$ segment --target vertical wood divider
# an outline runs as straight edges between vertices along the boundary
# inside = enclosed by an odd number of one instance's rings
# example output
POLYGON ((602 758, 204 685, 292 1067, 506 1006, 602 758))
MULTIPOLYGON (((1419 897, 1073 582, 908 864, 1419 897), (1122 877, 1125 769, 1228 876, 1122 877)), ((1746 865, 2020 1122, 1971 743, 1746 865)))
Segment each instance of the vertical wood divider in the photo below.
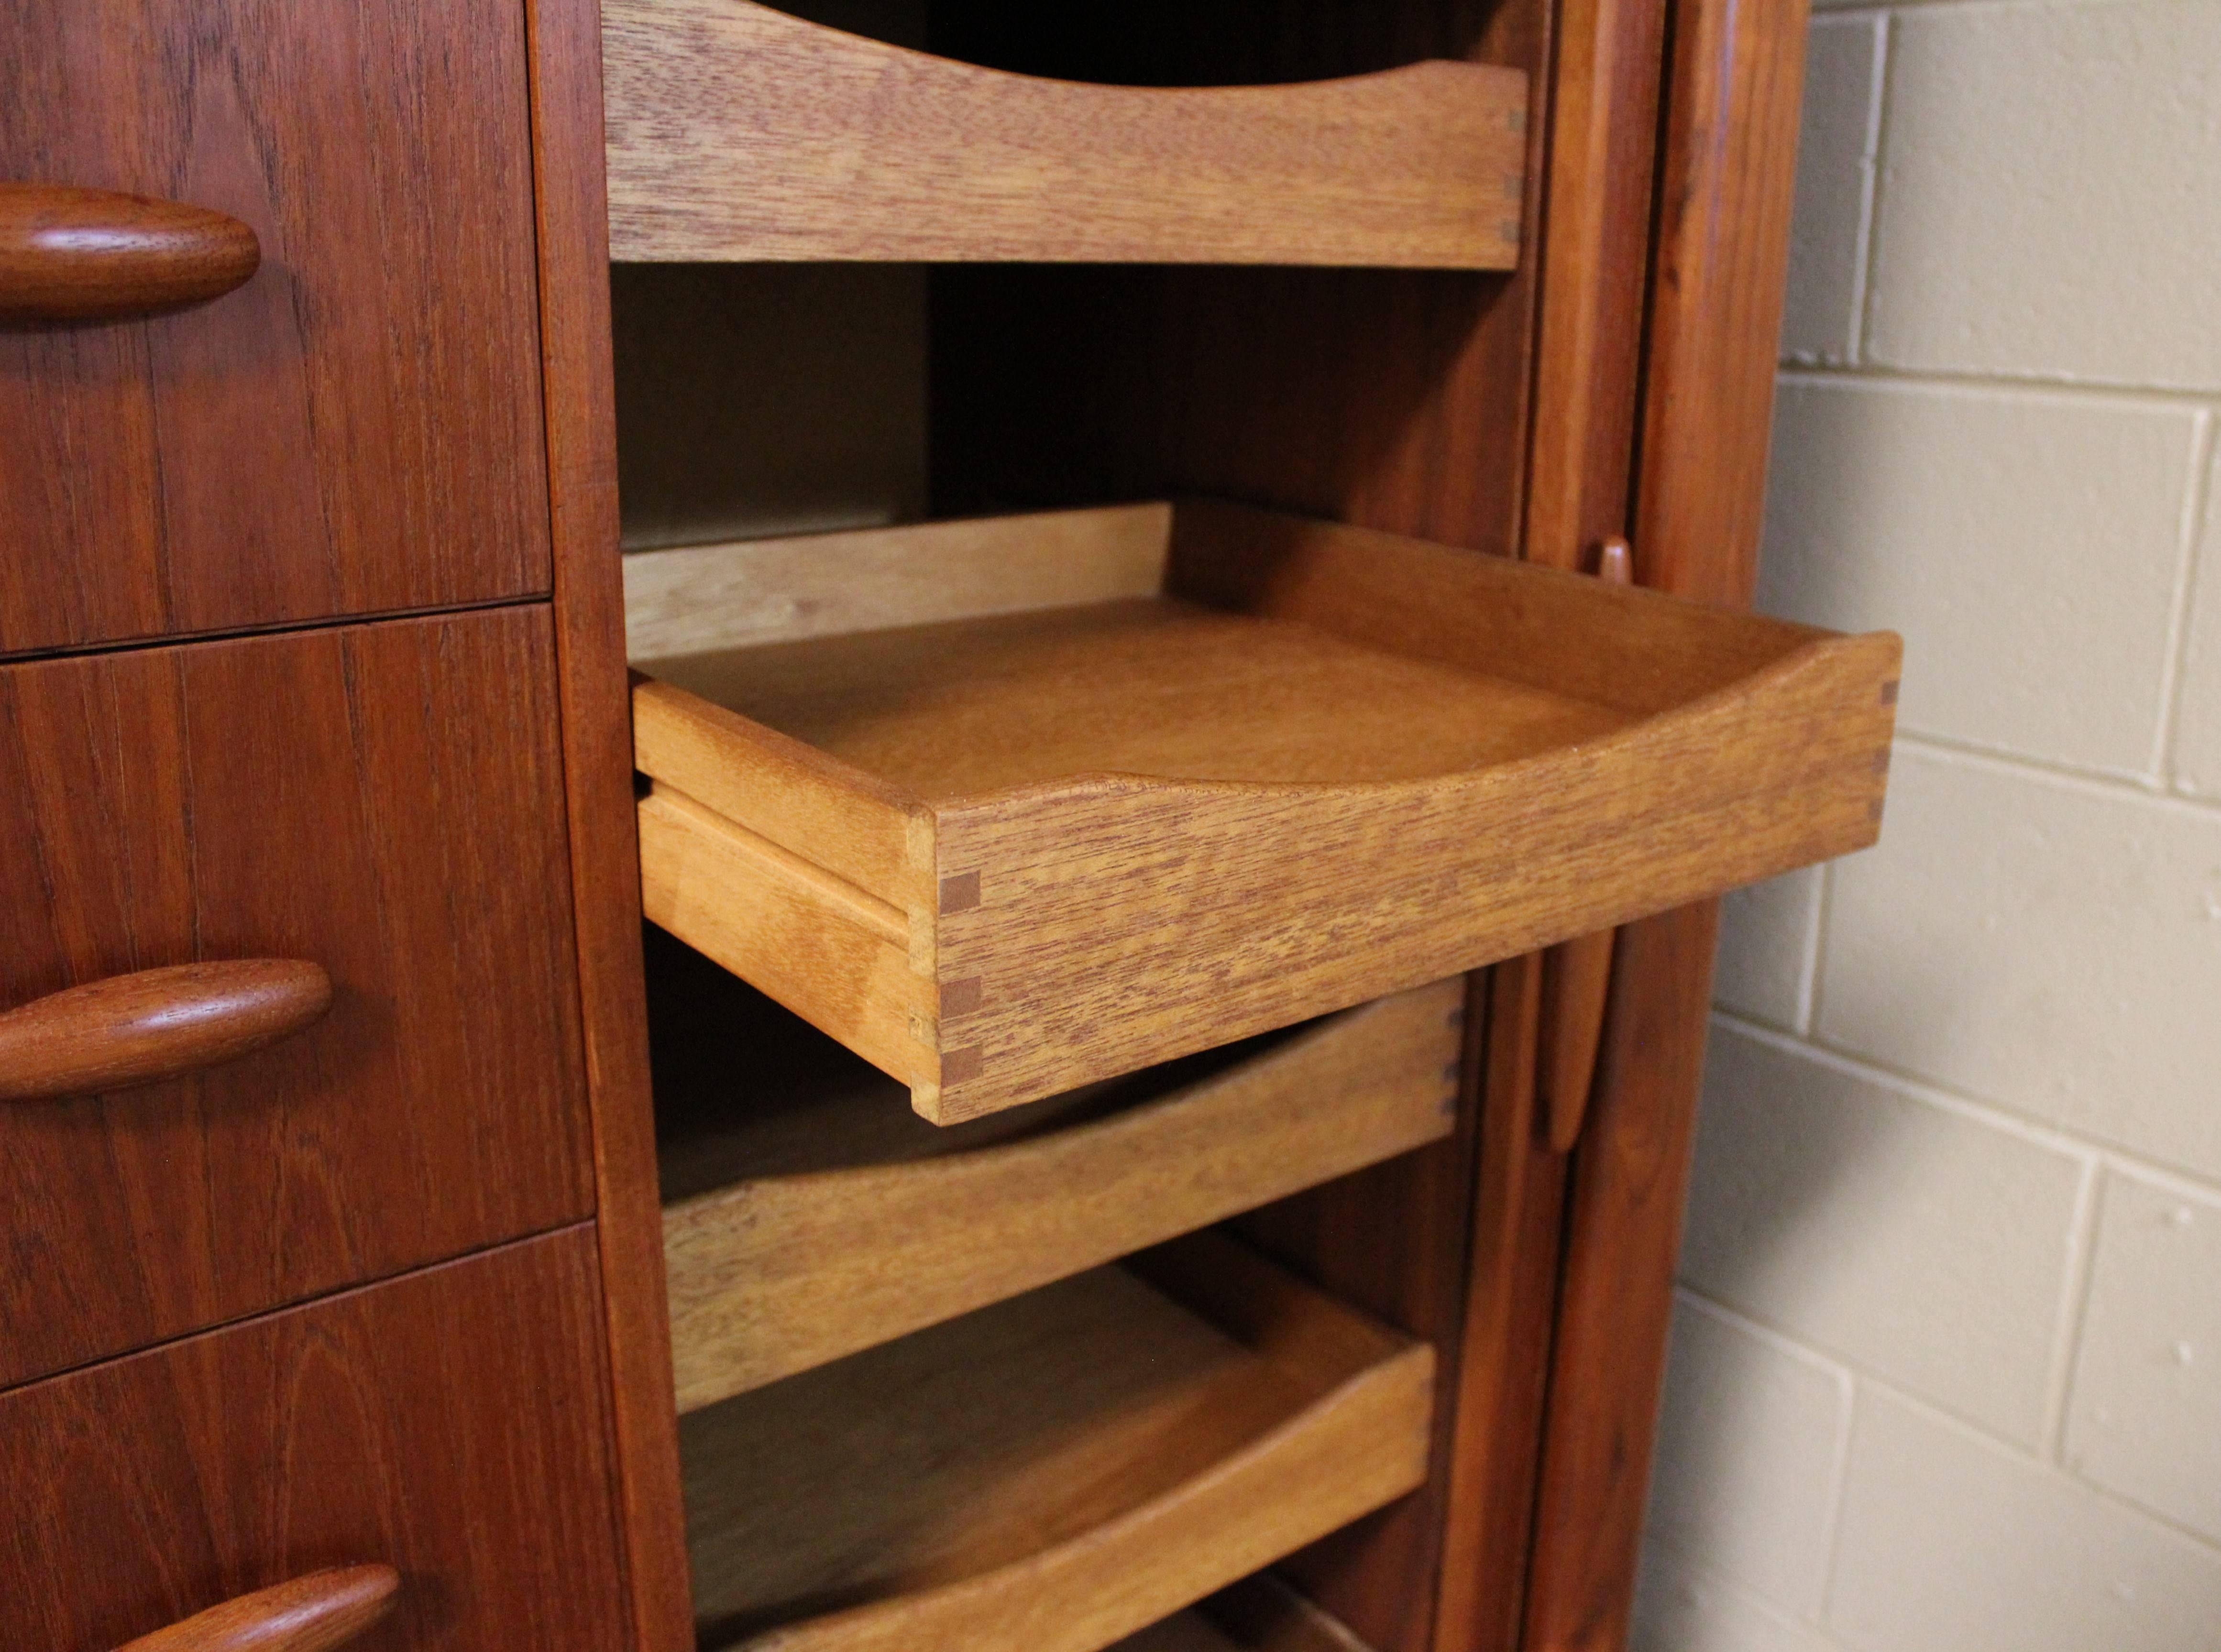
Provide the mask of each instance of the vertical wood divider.
MULTIPOLYGON (((1541 565, 1578 573, 1588 547, 1626 532, 1637 406, 1657 116, 1664 63, 1665 0, 1564 0, 1556 22, 1548 78, 1545 157, 1541 174, 1543 224, 1527 241, 1541 268, 1522 555, 1541 565)), ((1455 1361, 1455 1434, 1432 1652, 1516 1652, 1521 1644, 1553 1341, 1568 1172, 1567 1157, 1551 1149, 1536 1108, 1537 1046, 1544 957, 1540 954, 1498 965, 1486 995, 1488 1050, 1480 1105, 1480 1159, 1460 1360, 1455 1361)))
MULTIPOLYGON (((1532 1652, 1619 1652, 1629 1633, 1709 1014, 1718 906, 1705 902, 1624 929, 1596 1093, 1575 1161, 1523 1645, 1532 1652)), ((1746 607, 1755 586, 1805 49, 1806 0, 1673 0, 1671 75, 1659 178, 1633 533, 1638 581, 1685 597, 1746 607)))
POLYGON ((679 1461, 640 938, 639 879, 620 553, 604 153, 599 10, 597 0, 528 0, 543 361, 554 554, 554 598, 566 786, 597 1179, 598 1240, 634 1643, 638 1652, 687 1652, 695 1644, 679 1461))

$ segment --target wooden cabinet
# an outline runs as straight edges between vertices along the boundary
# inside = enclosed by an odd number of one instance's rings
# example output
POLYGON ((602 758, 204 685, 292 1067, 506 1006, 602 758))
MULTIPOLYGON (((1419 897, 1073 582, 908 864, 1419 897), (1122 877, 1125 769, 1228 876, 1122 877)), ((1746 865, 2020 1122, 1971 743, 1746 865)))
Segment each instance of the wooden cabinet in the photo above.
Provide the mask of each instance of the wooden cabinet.
POLYGON ((312 1025, 239 1061, 150 1088, 0 1104, 0 1386, 588 1216, 592 1207, 548 616, 522 609, 13 665, 0 669, 0 1004, 11 1010, 73 986, 165 966, 234 959, 301 961, 328 974, 332 1004, 312 1025))
POLYGON ((607 1499, 609 1421, 591 1231, 575 1228, 417 1275, 0 1394, 0 1478, 9 1514, 0 1528, 8 1645, 31 1652, 102 1652, 228 1600, 328 1567, 390 1566, 401 1580, 386 1618, 351 1644, 364 1652, 609 1652, 621 1643, 623 1616, 616 1527, 607 1499))
POLYGON ((260 241, 260 267, 243 286, 203 303, 147 320, 0 331, 0 519, 8 524, 8 554, 0 560, 0 654, 490 600, 547 590, 550 571, 539 378, 523 7, 488 0, 366 5, 349 0, 5 0, 0 6, 0 178, 130 192, 213 210, 250 227, 260 241))
POLYGON ((691 1646, 1365 1647, 1371 1652, 1611 1652, 1624 1637, 1701 1047, 1712 909, 1668 906, 1872 837, 1894 698, 1894 640, 1834 638, 1574 579, 1623 538, 1635 583, 1732 610, 1748 602, 1797 94, 1796 0, 1399 0, 1094 8, 754 0, 0 0, 0 1599, 34 1652, 96 1652, 276 1587, 348 1621, 368 1652, 682 1652, 691 1646), (658 504, 625 570, 617 452, 700 454, 737 429, 754 450, 658 504), (738 984, 688 1023, 677 939, 641 955, 643 911, 835 1031, 890 1080, 738 984), (798 408, 861 479, 773 451, 798 408), (842 378, 902 389, 899 414, 846 421, 842 378), (619 259, 696 260, 677 281, 611 278, 619 259), (811 519, 742 493, 787 469, 811 519), (877 261, 886 280, 832 280, 826 260, 877 261))

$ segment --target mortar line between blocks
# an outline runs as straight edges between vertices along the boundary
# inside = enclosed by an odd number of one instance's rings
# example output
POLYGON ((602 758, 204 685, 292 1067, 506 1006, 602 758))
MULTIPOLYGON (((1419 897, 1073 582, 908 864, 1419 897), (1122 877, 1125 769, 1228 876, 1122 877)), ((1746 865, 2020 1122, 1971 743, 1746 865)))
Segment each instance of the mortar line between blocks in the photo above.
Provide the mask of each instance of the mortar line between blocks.
POLYGON ((2211 500, 2216 445, 2216 418, 2210 409, 2200 415, 2193 435, 2192 473, 2183 508, 2182 535, 2174 598, 2168 626, 2165 671, 2151 767, 2172 791, 2180 786, 2176 761, 2182 698, 2187 686, 2189 630, 2195 608, 2201 569, 2200 548, 2211 500))
POLYGON ((2090 769, 2052 760, 1922 732, 1899 733, 1894 743, 1900 749, 1993 772, 2047 782, 2090 796, 2117 800, 2131 800, 2208 819, 2221 814, 2221 798, 2170 792, 2159 777, 2090 769))
POLYGON ((2141 1155, 2119 1145, 2049 1123, 1999 1103, 1951 1090, 1915 1073, 1817 1038, 1802 1038, 1728 1010, 1715 1008, 1711 1017, 1719 1026, 1780 1052, 1808 1059, 1829 1070, 1888 1089, 1959 1117, 2068 1157, 2098 1161, 2107 1170, 2163 1186, 2180 1197, 2221 1204, 2221 1179, 2205 1180, 2199 1172, 2141 1155))
POLYGON ((1798 1034, 1805 1038, 1816 1037, 1822 1002, 1826 935, 1832 911, 1835 870, 1832 863, 1821 866, 1813 912, 1805 941, 1805 956, 1801 959, 1798 1010, 1798 1034))
POLYGON ((1855 303, 1849 368, 1861 374, 1866 371, 1873 330, 1880 215, 1883 210, 1883 159, 1889 133, 1890 88, 1894 77, 1897 20, 1886 9, 1876 16, 1879 40, 1868 126, 1870 153, 1865 163, 1861 192, 1861 220, 1854 280, 1855 303))
POLYGON ((2212 1554, 2221 1555, 2221 1542, 2168 1514, 2136 1501, 2058 1463, 2052 1462, 1992 1433, 1886 1377, 1861 1377, 1874 1391, 1937 1425, 1953 1431, 1978 1444, 2005 1452, 2042 1474, 2061 1481, 2103 1506, 2147 1523, 2212 1554))
POLYGON ((2044 1449, 2049 1460, 2064 1467, 2069 1411, 2094 1272, 2094 1258, 2105 1197, 2105 1166, 2102 1159, 2085 1165, 2069 1230, 2069 1252, 2054 1331, 2055 1341, 2045 1397, 2044 1449))
MULTIPOLYGON (((2036 375, 2019 376, 1943 368, 1912 368, 1874 362, 1862 356, 1855 366, 1786 358, 1776 364, 1781 381, 1812 386, 1924 389, 1973 396, 1982 395, 2074 404, 2109 405, 2127 410, 2204 412, 2212 408, 2216 391, 2209 386, 2174 389, 2129 383, 2036 375)), ((1877 223, 1881 203, 1877 185, 1877 223)))

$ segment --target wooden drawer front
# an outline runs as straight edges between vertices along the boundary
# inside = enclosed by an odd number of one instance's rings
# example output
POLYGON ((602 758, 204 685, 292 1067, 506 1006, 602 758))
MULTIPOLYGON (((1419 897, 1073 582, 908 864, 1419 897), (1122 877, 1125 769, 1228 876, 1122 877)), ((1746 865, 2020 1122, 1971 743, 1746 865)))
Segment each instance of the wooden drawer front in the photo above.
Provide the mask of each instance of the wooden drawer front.
POLYGON ((328 1014, 282 1042, 195 1077, 100 1097, 0 1103, 0 1380, 8 1384, 587 1215, 591 1196, 548 615, 540 607, 8 666, 0 683, 0 1010, 81 983, 198 960, 285 958, 322 965, 335 987, 328 1014))
POLYGON ((475 601, 547 589, 549 562, 539 384, 522 6, 497 0, 300 0, 247 7, 228 0, 9 0, 0 6, 0 178, 134 192, 213 209, 251 225, 261 242, 261 267, 238 291, 156 320, 0 332, 0 521, 7 523, 8 554, 0 560, 0 653, 475 601))
POLYGON ((349 1644, 349 1652, 609 1652, 623 1643, 592 1234, 583 1227, 0 1396, 0 1582, 9 1648, 27 1652, 101 1652, 222 1602, 323 1568, 382 1563, 399 1571, 402 1585, 386 1621, 349 1644))

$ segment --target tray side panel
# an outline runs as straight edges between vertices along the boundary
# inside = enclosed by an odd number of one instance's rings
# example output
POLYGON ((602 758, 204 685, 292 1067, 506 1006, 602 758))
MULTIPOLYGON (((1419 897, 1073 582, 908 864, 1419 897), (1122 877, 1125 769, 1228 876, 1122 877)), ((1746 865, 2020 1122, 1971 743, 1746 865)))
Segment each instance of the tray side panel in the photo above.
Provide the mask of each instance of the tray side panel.
POLYGON ((913 1086, 929 1082, 939 1069, 929 1043, 935 1004, 933 984, 912 967, 904 915, 723 821, 685 798, 660 791, 641 800, 638 813, 644 916, 890 1073, 913 1086))
POLYGON ((942 979, 979 981, 969 1011, 941 1019, 944 1086, 917 1093, 925 1116, 953 1123, 1646 915, 1871 844, 1878 835, 1900 648, 1886 634, 1815 643, 1734 691, 1590 744, 1481 773, 1394 788, 1317 790, 1167 785, 1116 779, 953 807, 939 818, 940 876, 976 888, 977 902, 939 918, 936 965, 942 979))
POLYGON ((1464 983, 1447 981, 1362 1007, 1235 1069, 1105 1121, 945 1160, 749 1182, 670 1207, 664 1221, 680 1411, 686 1411, 1026 1290, 1425 1144, 1453 1129, 1464 983))
POLYGON ((962 1647, 968 1652, 1092 1652, 1418 1487, 1426 1478, 1436 1358, 1431 1347, 1410 1344, 1339 1384, 1286 1423, 1184 1484, 1087 1533, 1023 1561, 952 1585, 784 1627, 742 1642, 746 1652, 912 1652, 919 1647, 962 1647))
POLYGON ((931 823, 923 807, 879 780, 748 719, 665 684, 637 677, 633 690, 634 759, 636 768, 791 854, 798 854, 882 901, 912 912, 930 905, 931 823))
POLYGON ((1352 79, 1284 86, 1181 90, 1094 85, 1006 74, 862 39, 739 0, 613 0, 604 7, 612 256, 622 261, 828 260, 1236 263, 1508 269, 1517 260, 1525 164, 1526 80, 1517 71, 1437 60, 1352 79))
POLYGON ((1048 608, 1154 596, 1161 591, 1173 511, 1161 503, 741 541, 627 554, 623 561, 628 652, 635 665, 654 674, 657 661, 735 648, 1048 608))
POLYGON ((1311 624, 1354 641, 1486 673, 1622 710, 1656 713, 1730 686, 1830 633, 1781 621, 1730 611, 1507 558, 1486 556, 1403 535, 1212 501, 1183 501, 1175 510, 1168 583, 1173 592, 1231 610, 1311 624))

